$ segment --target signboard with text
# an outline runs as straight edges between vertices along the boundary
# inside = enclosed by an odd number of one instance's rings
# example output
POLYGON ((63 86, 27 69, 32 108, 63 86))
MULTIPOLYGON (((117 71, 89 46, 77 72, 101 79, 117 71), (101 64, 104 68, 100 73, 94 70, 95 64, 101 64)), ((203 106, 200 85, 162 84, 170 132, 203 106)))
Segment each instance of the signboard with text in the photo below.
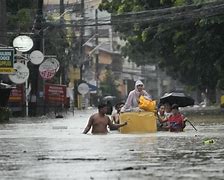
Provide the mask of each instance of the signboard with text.
POLYGON ((12 48, 0 48, 0 74, 11 74, 15 72, 14 67, 13 69, 14 57, 14 49, 12 48))
POLYGON ((56 73, 59 69, 60 65, 57 59, 53 58, 50 58, 46 59, 41 65, 40 63, 39 69, 40 75, 43 79, 48 80, 53 78, 56 73))
POLYGON ((66 87, 65 85, 51 84, 45 84, 45 101, 49 103, 53 103, 66 104, 66 87))
POLYGON ((10 94, 8 102, 13 102, 11 103, 16 102, 21 103, 21 104, 25 102, 24 90, 24 86, 23 84, 21 85, 16 85, 18 86, 14 89, 12 89, 10 94))

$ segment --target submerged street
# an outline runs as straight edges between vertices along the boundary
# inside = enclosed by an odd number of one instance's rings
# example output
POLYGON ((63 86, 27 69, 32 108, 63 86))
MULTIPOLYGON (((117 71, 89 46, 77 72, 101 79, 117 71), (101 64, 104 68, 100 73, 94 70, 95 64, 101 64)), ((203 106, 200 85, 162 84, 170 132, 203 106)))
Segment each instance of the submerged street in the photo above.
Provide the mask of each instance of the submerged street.
POLYGON ((224 180, 224 32, 224 0, 140 0, 0 0, 0 180, 189 180, 224 180), (180 132, 157 131, 156 118, 161 129, 180 132), (105 113, 111 114, 111 122, 121 124, 112 125, 105 113), (107 125, 114 130, 105 135, 107 125), (141 132, 156 132, 128 134, 123 132, 141 132), (94 113, 100 112, 88 119, 94 113), (91 124, 93 131, 89 130, 91 124), (119 132, 118 127, 123 128, 119 132))
POLYGON ((84 128, 90 115, 97 110, 86 110, 84 111, 76 111, 73 115, 68 113, 64 118, 59 119, 42 116, 38 118, 11 118, 9 123, 5 124, 0 124, 0 176, 2 180, 24 179, 42 179, 46 180, 65 179, 151 179, 193 179, 210 179, 214 180, 223 179, 224 171, 224 124, 210 123, 194 123, 198 130, 197 132, 188 124, 184 132, 180 133, 160 132, 149 134, 121 134, 117 131, 112 131, 107 135, 101 135, 81 134, 84 128), (210 144, 207 140, 214 140, 210 144))

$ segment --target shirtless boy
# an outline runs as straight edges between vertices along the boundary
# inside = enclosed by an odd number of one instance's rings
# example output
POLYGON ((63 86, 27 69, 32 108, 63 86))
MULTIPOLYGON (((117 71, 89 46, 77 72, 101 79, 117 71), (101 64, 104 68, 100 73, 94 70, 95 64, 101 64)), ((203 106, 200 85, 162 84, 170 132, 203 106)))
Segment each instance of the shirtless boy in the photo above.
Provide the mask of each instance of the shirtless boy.
POLYGON ((105 104, 100 104, 98 107, 98 113, 96 113, 90 116, 88 123, 86 127, 83 132, 86 135, 92 126, 92 134, 107 134, 108 132, 107 126, 108 127, 109 125, 110 129, 114 129, 119 128, 123 126, 127 125, 127 122, 120 124, 113 124, 107 115, 106 116, 107 110, 107 105, 105 104))

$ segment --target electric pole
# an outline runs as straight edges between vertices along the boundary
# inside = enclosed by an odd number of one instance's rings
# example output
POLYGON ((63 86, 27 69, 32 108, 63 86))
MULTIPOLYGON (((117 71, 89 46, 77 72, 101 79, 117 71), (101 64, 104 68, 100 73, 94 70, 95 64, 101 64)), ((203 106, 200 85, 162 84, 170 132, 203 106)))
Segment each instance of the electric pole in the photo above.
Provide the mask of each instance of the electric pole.
MULTIPOLYGON (((7 46, 7 35, 6 20, 6 0, 0 0, 0 47, 3 46, 3 47, 7 46)), ((0 81, 3 81, 1 80, 8 82, 9 80, 8 81, 8 76, 6 75, 1 75, 0 73, 0 81)))
POLYGON ((80 22, 80 26, 81 26, 79 30, 80 30, 79 43, 79 49, 78 47, 79 52, 76 54, 78 54, 78 58, 77 62, 79 70, 79 76, 80 74, 79 80, 75 80, 74 85, 74 102, 75 106, 79 108, 79 106, 81 106, 79 102, 79 96, 78 87, 80 83, 82 83, 83 76, 82 67, 83 69, 84 55, 84 49, 83 47, 84 41, 85 27, 84 29, 85 17, 85 8, 84 0, 81 0, 80 9, 80 15, 81 19, 80 22))
POLYGON ((64 13, 64 9, 65 11, 64 6, 64 0, 60 0, 60 24, 64 24, 64 14, 63 16, 64 13))
POLYGON ((0 0, 0 46, 5 46, 6 44, 6 34, 7 36, 6 29, 6 0, 0 0))
MULTIPOLYGON (((38 0, 37 7, 37 9, 35 21, 33 28, 33 31, 37 33, 34 34, 34 48, 35 50, 39 50, 41 51, 43 44, 43 7, 43 0, 38 0)), ((31 95, 36 95, 36 97, 38 97, 39 91, 39 85, 41 85, 40 81, 38 80, 40 79, 39 72, 39 65, 35 65, 31 63, 29 64, 30 68, 30 75, 29 79, 31 84, 31 95)), ((31 108, 33 108, 32 111, 37 108, 37 103, 31 108)))
POLYGON ((80 82, 81 82, 83 78, 82 76, 83 72, 82 73, 83 64, 82 64, 84 60, 84 47, 83 49, 84 40, 85 28, 84 30, 85 16, 84 1, 85 0, 81 0, 81 20, 80 35, 80 63, 79 61, 80 67, 80 82))
MULTIPOLYGON (((64 0, 60 0, 60 25, 62 25, 61 29, 60 29, 63 33, 64 35, 64 29, 65 31, 64 26, 64 15, 65 11, 64 4, 64 0)), ((65 84, 65 63, 61 64, 60 65, 60 84, 65 84)), ((63 56, 63 60, 66 61, 67 59, 65 58, 68 58, 63 56)))
MULTIPOLYGON (((99 96, 98 98, 99 94, 99 89, 98 91, 99 87, 99 52, 98 47, 96 50, 95 57, 96 59, 95 64, 96 62, 95 66, 96 82, 97 92, 96 90, 97 100, 98 102, 96 103, 99 103, 99 96)), ((95 28, 95 46, 97 47, 98 45, 99 41, 98 43, 98 11, 96 8, 95 13, 95 25, 96 23, 95 28)))

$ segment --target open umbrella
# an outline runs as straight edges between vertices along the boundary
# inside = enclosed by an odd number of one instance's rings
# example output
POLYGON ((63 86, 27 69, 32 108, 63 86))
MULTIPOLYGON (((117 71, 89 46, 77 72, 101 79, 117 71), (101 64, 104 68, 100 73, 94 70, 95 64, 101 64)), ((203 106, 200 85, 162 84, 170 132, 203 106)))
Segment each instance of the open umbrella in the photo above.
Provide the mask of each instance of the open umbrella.
POLYGON ((176 104, 180 107, 183 107, 190 106, 194 105, 194 99, 191 97, 186 95, 182 92, 170 92, 172 93, 167 93, 163 95, 160 99, 160 102, 161 104, 168 103, 172 105, 172 104, 176 104))
POLYGON ((106 101, 111 101, 117 98, 115 97, 117 96, 107 96, 103 97, 103 100, 106 101))
POLYGON ((110 95, 103 97, 102 102, 106 103, 107 105, 108 110, 106 114, 109 115, 111 115, 112 114, 114 102, 116 98, 115 96, 108 96, 110 95))

